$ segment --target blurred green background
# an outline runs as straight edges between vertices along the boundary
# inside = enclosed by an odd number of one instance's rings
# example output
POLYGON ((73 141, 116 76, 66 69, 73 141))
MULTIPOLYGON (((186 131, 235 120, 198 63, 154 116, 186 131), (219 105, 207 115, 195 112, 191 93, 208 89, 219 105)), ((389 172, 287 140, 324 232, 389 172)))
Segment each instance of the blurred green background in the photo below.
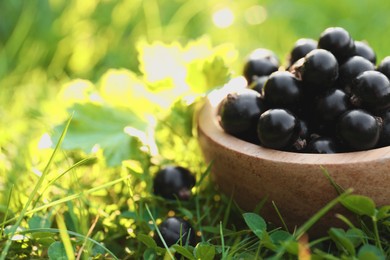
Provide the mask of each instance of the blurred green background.
POLYGON ((210 36, 214 44, 229 42, 234 44, 242 55, 259 46, 274 49, 283 59, 296 39, 300 37, 309 37, 316 38, 328 26, 344 26, 356 40, 366 39, 378 53, 379 58, 385 55, 390 40, 385 30, 390 24, 388 17, 390 6, 389 1, 365 1, 361 0, 323 1, 296 0, 264 1, 247 0, 235 1, 153 0, 125 0, 119 1, 99 0, 33 0, 29 1, 17 0, 0 2, 0 78, 7 81, 7 85, 31 81, 31 74, 44 74, 47 79, 58 79, 79 77, 95 79, 108 68, 125 67, 137 71, 137 54, 135 48, 136 41, 143 38, 149 41, 160 40, 166 42, 177 41, 184 42, 205 35, 210 36))

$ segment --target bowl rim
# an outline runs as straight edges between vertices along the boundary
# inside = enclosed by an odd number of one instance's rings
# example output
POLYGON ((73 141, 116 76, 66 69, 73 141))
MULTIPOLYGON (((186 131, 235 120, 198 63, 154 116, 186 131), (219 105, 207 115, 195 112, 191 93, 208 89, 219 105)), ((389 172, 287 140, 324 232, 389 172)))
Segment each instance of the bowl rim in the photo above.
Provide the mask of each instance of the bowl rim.
POLYGON ((379 163, 390 160, 390 146, 361 151, 330 154, 322 154, 300 153, 281 151, 263 147, 240 139, 225 132, 219 124, 217 119, 218 111, 218 106, 222 99, 221 96, 221 92, 217 98, 211 93, 205 97, 205 101, 200 111, 199 112, 197 125, 198 131, 201 131, 203 135, 207 136, 211 141, 227 150, 230 150, 246 156, 279 163, 309 165, 319 165, 325 167, 328 165, 353 164, 359 164, 371 162, 375 162, 379 163))

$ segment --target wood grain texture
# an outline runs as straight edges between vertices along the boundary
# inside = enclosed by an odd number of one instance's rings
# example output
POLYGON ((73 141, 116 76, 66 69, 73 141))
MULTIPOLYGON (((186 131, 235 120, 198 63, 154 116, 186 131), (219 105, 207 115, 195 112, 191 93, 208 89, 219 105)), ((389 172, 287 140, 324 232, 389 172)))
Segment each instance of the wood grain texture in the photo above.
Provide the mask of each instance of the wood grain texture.
MULTIPOLYGON (((217 122, 217 108, 207 101, 198 115, 197 122, 199 143, 206 161, 209 162, 213 161, 212 170, 212 179, 221 191, 229 195, 233 194, 234 199, 243 210, 253 210, 266 196, 267 200, 261 212, 262 216, 276 224, 282 224, 273 206, 272 201, 276 204, 290 230, 301 225, 320 209, 337 196, 337 192, 325 176, 322 167, 326 169, 335 182, 345 189, 353 188, 355 194, 365 195, 373 199, 378 206, 385 205, 390 205, 390 146, 366 151, 334 154, 309 154, 285 152, 269 149, 243 141, 224 132, 217 122)), ((355 218, 339 204, 317 224, 311 230, 312 235, 322 235, 330 226, 342 226, 342 222, 334 216, 337 212, 352 218, 355 218)))

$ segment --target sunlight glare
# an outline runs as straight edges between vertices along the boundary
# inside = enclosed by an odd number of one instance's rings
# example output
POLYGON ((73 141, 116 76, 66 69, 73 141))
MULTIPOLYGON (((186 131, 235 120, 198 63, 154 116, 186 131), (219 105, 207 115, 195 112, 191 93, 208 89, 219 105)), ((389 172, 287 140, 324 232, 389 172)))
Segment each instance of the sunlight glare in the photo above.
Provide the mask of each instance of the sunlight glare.
POLYGON ((227 7, 220 9, 213 13, 213 21, 216 26, 220 28, 226 28, 230 27, 233 23, 235 19, 234 13, 233 12, 230 8, 227 7))
POLYGON ((239 76, 230 80, 227 84, 222 87, 223 88, 213 90, 208 96, 209 101, 212 106, 215 107, 225 98, 227 94, 236 92, 240 92, 245 91, 247 85, 247 81, 246 80, 243 76, 239 76))
POLYGON ((60 100, 71 103, 83 103, 89 101, 89 94, 93 91, 94 87, 92 83, 89 81, 80 79, 76 79, 68 83, 63 86, 60 92, 60 100))
POLYGON ((255 5, 250 7, 245 11, 244 15, 246 22, 251 25, 257 25, 262 23, 266 20, 267 16, 267 12, 265 8, 263 6, 259 5, 255 5))
POLYGON ((52 147, 53 143, 51 139, 49 134, 48 133, 44 133, 46 134, 43 134, 38 143, 38 149, 47 149, 52 147))

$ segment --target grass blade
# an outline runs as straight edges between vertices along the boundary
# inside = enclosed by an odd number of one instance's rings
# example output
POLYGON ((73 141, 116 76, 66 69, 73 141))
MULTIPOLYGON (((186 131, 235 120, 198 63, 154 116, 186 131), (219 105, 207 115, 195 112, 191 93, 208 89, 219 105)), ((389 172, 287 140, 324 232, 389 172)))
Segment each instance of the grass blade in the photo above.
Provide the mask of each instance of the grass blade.
POLYGON ((330 175, 328 171, 322 166, 319 167, 322 169, 322 170, 325 176, 330 182, 331 184, 335 189, 339 195, 343 193, 344 191, 345 193, 345 189, 344 189, 334 181, 332 177, 330 175))
POLYGON ((62 143, 70 124, 72 118, 71 116, 68 120, 64 129, 49 160, 44 169, 41 176, 38 181, 30 195, 17 220, 16 219, 16 223, 12 226, 11 231, 3 250, 0 256, 0 260, 5 260, 9 250, 12 243, 12 239, 11 239, 14 235, 16 231, 22 220, 26 214, 27 210, 34 198, 42 184, 45 178, 48 173, 55 156, 59 149, 62 143))
POLYGON ((56 221, 59 228, 60 237, 62 242, 64 246, 67 257, 69 260, 73 260, 75 259, 74 252, 72 244, 70 240, 69 234, 68 234, 65 222, 62 216, 62 215, 57 214, 59 215, 56 215, 56 221))
MULTIPOLYGON (((51 207, 56 206, 65 202, 67 202, 78 198, 84 195, 87 195, 102 189, 109 187, 125 180, 131 177, 130 175, 104 184, 88 190, 84 192, 80 192, 63 198, 46 204, 41 206, 25 212, 25 215, 32 214, 48 208, 51 207)), ((2 223, 2 225, 9 223, 17 219, 17 217, 10 219, 2 223)))
POLYGON ((152 220, 153 224, 155 227, 156 231, 162 242, 168 253, 172 260, 174 260, 175 259, 169 249, 169 248, 166 243, 160 231, 152 214, 147 204, 145 204, 146 209, 149 215, 152 220))
MULTIPOLYGON (((101 248, 106 252, 111 255, 113 259, 118 260, 119 260, 115 255, 114 253, 100 243, 93 239, 89 237, 72 231, 66 230, 67 233, 72 236, 81 238, 87 240, 92 243, 101 248)), ((59 229, 51 228, 40 228, 38 229, 32 229, 20 231, 17 231, 16 234, 22 234, 38 233, 42 232, 53 233, 60 233, 60 231, 59 229)))
POLYGON ((272 204, 278 216, 282 223, 284 229, 288 232, 289 232, 289 231, 288 227, 283 218, 281 214, 274 201, 272 201, 272 204))
POLYGON ((344 193, 340 195, 336 198, 331 201, 321 209, 306 222, 300 227, 298 228, 296 233, 295 235, 296 239, 298 239, 305 233, 322 217, 332 208, 337 204, 344 198, 347 196, 352 193, 352 189, 347 189, 344 193))
POLYGON ((12 185, 10 190, 9 193, 9 198, 8 196, 6 211, 4 215, 4 219, 2 225, 1 224, 0 237, 4 236, 3 235, 3 231, 5 226, 5 221, 6 221, 8 216, 9 208, 10 203, 13 190, 14 185, 12 185))

